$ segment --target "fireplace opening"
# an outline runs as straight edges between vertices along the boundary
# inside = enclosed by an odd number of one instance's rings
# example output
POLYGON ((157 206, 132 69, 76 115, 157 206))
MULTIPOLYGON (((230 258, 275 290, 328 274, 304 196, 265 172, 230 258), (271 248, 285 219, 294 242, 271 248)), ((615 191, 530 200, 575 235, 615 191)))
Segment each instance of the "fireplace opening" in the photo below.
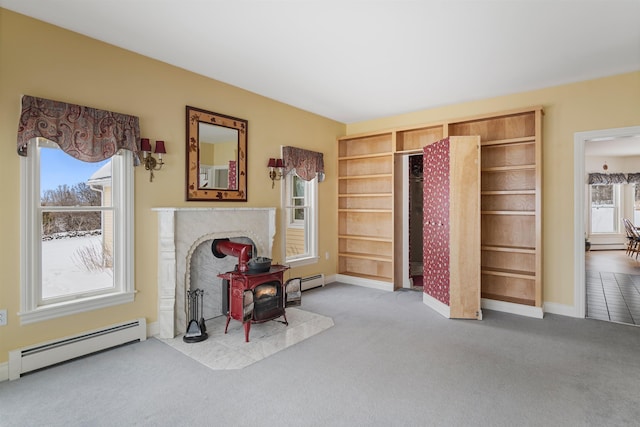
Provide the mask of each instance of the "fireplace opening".
POLYGON ((277 281, 270 281, 256 286, 253 291, 254 295, 254 309, 253 317, 255 321, 269 320, 278 317, 284 313, 284 300, 282 294, 282 284, 277 281))

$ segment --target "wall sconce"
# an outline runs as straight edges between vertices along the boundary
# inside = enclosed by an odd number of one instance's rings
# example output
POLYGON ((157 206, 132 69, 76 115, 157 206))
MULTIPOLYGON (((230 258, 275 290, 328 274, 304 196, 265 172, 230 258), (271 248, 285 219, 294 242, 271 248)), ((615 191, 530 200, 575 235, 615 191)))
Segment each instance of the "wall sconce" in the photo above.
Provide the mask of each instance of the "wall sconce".
POLYGON ((272 181, 272 190, 275 185, 275 180, 280 180, 283 175, 283 160, 280 158, 276 159, 271 157, 268 162, 269 172, 269 177, 272 181))
POLYGON ((162 160, 162 154, 166 154, 166 150, 165 148, 164 141, 156 141, 155 149, 154 153, 158 154, 158 160, 155 159, 151 153, 152 149, 150 142, 148 138, 141 138, 141 149, 143 152, 143 162, 145 169, 150 171, 150 182, 154 181, 153 180, 154 174, 153 170, 160 170, 164 164, 162 160))

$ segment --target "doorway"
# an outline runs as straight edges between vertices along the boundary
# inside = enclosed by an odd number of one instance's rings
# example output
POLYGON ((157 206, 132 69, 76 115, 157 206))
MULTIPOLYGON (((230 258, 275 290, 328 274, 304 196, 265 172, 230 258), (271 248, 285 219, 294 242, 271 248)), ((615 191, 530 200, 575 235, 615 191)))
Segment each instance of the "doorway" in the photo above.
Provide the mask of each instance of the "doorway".
MULTIPOLYGON (((585 257, 586 216, 587 185, 585 179, 586 174, 585 161, 585 151, 587 143, 594 142, 610 143, 617 140, 628 141, 632 139, 640 140, 640 126, 633 127, 607 129, 574 133, 574 263, 574 317, 584 318, 586 314, 586 264, 585 257)), ((640 146, 636 141, 635 145, 640 146)), ((609 149, 613 146, 609 145, 609 149)), ((640 155, 640 151, 636 155, 640 155)))
POLYGON ((414 289, 422 289, 423 285, 423 183, 423 157, 420 153, 419 155, 410 155, 408 161, 408 166, 409 170, 407 183, 408 191, 409 243, 409 275, 411 284, 414 289))

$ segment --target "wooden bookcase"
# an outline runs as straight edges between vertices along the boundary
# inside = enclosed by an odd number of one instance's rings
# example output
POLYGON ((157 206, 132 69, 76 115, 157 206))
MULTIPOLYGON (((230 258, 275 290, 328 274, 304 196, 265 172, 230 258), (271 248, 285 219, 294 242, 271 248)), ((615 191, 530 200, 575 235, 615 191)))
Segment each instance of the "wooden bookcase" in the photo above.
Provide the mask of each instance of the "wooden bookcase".
POLYGON ((541 108, 488 117, 482 117, 449 124, 449 135, 479 135, 481 139, 481 284, 483 298, 540 307, 542 303, 541 206, 541 108))
POLYGON ((542 168, 542 108, 537 107, 436 123, 399 128, 375 133, 339 137, 338 172, 338 219, 339 234, 338 273, 381 282, 401 283, 402 262, 401 243, 403 238, 401 189, 403 185, 397 159, 406 154, 421 153, 423 147, 448 136, 481 136, 481 168, 480 191, 481 217, 481 280, 482 298, 538 307, 542 307, 542 168))
POLYGON ((339 140, 338 161, 338 273, 383 282, 393 282, 394 277, 393 258, 393 233, 394 229, 393 218, 393 135, 389 133, 342 138, 339 140))

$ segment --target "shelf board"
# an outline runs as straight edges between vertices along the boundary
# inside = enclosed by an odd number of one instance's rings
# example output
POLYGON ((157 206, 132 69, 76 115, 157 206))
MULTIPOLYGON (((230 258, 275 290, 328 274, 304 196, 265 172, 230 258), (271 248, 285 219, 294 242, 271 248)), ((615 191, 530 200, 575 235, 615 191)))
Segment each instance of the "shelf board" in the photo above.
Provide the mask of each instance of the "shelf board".
POLYGON ((505 269, 491 268, 481 267, 481 273, 483 274, 506 277, 526 279, 532 280, 535 279, 535 272, 531 271, 526 271, 505 269))
POLYGON ((537 250, 533 247, 506 246, 482 245, 480 250, 499 252, 521 253, 526 254, 535 254, 537 250))
POLYGON ((390 238, 384 238, 372 236, 349 235, 338 235, 338 238, 341 239, 359 240, 363 241, 382 242, 392 243, 394 239, 390 238))
POLYGON ((423 152, 423 148, 416 148, 414 149, 399 150, 394 153, 396 154, 420 154, 423 152))
POLYGON ((374 153, 361 155, 348 156, 338 157, 338 161, 347 160, 369 159, 374 158, 385 157, 389 157, 393 156, 393 152, 389 151, 389 152, 374 153))
POLYGON ((481 141, 481 146, 509 145, 522 144, 526 144, 535 143, 536 136, 526 136, 528 137, 512 138, 505 139, 499 140, 493 140, 481 141))
POLYGON ((341 274, 355 277, 359 278, 372 280, 377 281, 389 282, 393 282, 393 278, 391 277, 380 276, 361 274, 362 273, 357 273, 344 270, 345 271, 338 271, 338 274, 341 274))
POLYGON ((394 174, 371 174, 367 175, 360 175, 344 176, 338 177, 338 180, 352 180, 363 179, 388 178, 392 178, 394 174))
POLYGON ((483 215, 502 215, 521 216, 533 216, 535 215, 535 211, 508 211, 504 210, 506 211, 481 211, 482 216, 483 215))
POLYGON ((392 193, 359 193, 355 194, 343 193, 342 194, 338 194, 338 197, 348 198, 369 197, 388 197, 392 196, 392 193))
POLYGON ((355 253, 343 252, 339 252, 337 257, 355 258, 360 259, 377 261, 386 262, 392 262, 394 257, 389 256, 374 254, 355 253))
POLYGON ((531 299, 519 298, 512 297, 501 295, 486 293, 482 292, 481 297, 485 299, 508 302, 518 304, 530 306, 535 306, 535 300, 531 299))
POLYGON ((373 209, 351 208, 346 208, 344 209, 338 209, 338 212, 351 213, 391 213, 394 211, 391 209, 373 209))
POLYGON ((523 165, 498 166, 494 167, 482 168, 480 172, 499 172, 512 171, 533 170, 537 169, 535 164, 525 164, 523 165))
POLYGON ((534 195, 536 194, 536 190, 531 189, 533 190, 493 190, 481 191, 481 195, 534 195))

